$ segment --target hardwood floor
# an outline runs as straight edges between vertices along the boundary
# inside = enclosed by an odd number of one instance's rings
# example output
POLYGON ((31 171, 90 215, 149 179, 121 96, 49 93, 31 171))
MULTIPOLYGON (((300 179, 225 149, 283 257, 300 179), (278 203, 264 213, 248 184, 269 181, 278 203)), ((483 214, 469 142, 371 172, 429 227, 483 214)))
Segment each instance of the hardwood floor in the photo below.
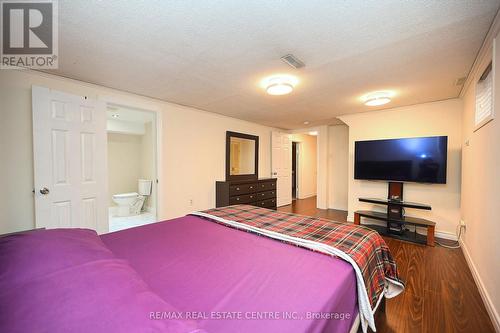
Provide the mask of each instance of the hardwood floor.
MULTIPOLYGON (((376 320, 377 332, 387 333, 414 332, 430 333, 459 332, 484 333, 495 332, 461 249, 447 249, 439 246, 431 247, 400 241, 392 238, 384 237, 397 263, 400 274, 406 283, 406 288, 403 293, 392 299, 387 299, 385 312, 378 312, 376 320)), ((347 223, 347 212, 336 210, 321 210, 316 208, 316 197, 300 200, 296 200, 290 205, 278 208, 278 210, 311 216, 316 216, 347 223)))

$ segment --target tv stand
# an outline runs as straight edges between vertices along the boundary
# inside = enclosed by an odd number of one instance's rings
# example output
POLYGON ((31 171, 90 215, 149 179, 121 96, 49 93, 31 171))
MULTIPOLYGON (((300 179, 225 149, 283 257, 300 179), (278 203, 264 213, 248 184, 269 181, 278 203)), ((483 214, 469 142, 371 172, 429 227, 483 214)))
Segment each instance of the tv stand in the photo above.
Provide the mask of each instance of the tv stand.
POLYGON ((390 182, 388 190, 388 199, 370 198, 359 198, 359 201, 387 206, 387 213, 363 210, 354 212, 354 224, 361 225, 361 217, 373 219, 386 222, 386 226, 382 226, 373 224, 368 224, 364 226, 376 230, 379 234, 407 241, 434 246, 435 222, 420 218, 404 216, 404 208, 409 208, 427 210, 431 210, 431 206, 425 204, 403 201, 403 183, 398 183, 390 182), (427 229, 427 236, 421 235, 416 232, 416 227, 422 227, 427 229), (415 227, 415 231, 411 232, 410 230, 406 229, 406 225, 410 225, 415 227))

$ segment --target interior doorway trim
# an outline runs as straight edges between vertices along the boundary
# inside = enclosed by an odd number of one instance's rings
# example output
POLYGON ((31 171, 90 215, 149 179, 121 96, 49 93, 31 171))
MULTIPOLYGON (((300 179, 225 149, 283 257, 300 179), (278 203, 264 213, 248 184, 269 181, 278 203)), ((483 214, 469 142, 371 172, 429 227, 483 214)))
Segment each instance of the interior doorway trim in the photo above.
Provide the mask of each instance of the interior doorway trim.
MULTIPOLYGON (((98 100, 105 102, 107 106, 113 106, 137 110, 137 111, 154 113, 156 120, 156 150, 155 173, 156 179, 152 179, 156 184, 156 219, 160 222, 165 214, 163 210, 165 193, 162 186, 163 182, 162 176, 160 172, 163 168, 163 156, 162 151, 163 151, 161 135, 163 126, 162 111, 157 105, 135 100, 130 100, 130 98, 113 96, 98 96, 98 100)), ((106 179, 107 183, 110 179, 106 179)))
POLYGON ((301 142, 292 140, 292 167, 295 163, 295 174, 293 174, 293 166, 292 169, 292 184, 294 183, 293 181, 295 181, 295 196, 293 196, 293 188, 292 191, 292 199, 298 199, 301 197, 300 194, 300 185, 299 187, 300 181, 299 183, 300 177, 300 158, 301 142), (293 161, 294 152, 295 150, 295 161, 293 161))

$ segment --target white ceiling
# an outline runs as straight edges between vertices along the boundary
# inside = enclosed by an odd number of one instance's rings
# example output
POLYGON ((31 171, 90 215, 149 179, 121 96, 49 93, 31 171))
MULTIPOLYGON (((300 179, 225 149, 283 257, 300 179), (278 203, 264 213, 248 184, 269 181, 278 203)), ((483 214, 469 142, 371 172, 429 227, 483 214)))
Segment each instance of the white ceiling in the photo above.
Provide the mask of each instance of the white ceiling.
POLYGON ((126 1, 120 0, 93 1, 83 0, 59 0, 59 69, 56 74, 165 100, 268 125, 290 129, 304 127, 303 121, 310 121, 310 126, 333 123, 338 115, 377 109, 364 106, 359 99, 365 93, 376 90, 392 89, 397 93, 392 102, 382 108, 393 107, 457 97, 461 88, 453 81, 467 75, 499 6, 499 0, 475 1, 459 0, 369 1, 293 0, 289 1, 233 0, 126 1), (269 96, 258 86, 261 77, 277 72, 297 75, 301 81, 292 94, 284 96, 269 96), (306 63, 306 67, 296 70, 283 63, 279 57, 291 53, 306 63))

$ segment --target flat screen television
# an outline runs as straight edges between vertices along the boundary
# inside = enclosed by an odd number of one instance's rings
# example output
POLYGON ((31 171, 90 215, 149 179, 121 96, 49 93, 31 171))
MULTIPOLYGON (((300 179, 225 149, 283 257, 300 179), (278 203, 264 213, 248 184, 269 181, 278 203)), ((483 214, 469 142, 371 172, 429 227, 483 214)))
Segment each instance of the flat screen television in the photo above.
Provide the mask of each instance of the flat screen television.
POLYGON ((446 180, 447 156, 447 136, 438 136, 434 137, 405 138, 380 140, 360 141, 355 141, 355 163, 354 178, 362 180, 377 180, 430 183, 445 184, 446 180))

